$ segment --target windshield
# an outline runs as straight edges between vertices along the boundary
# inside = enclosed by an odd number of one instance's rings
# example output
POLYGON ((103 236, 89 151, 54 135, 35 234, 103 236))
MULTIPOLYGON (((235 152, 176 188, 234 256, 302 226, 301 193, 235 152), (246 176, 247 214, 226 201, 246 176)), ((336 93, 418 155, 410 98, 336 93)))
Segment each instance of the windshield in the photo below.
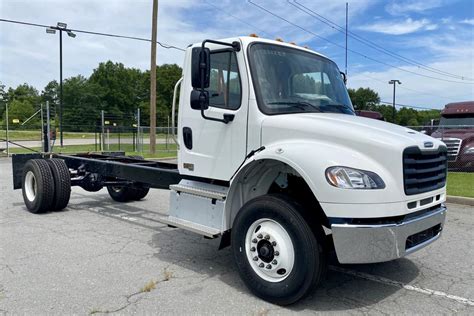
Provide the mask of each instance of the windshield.
POLYGON ((458 128, 456 129, 463 128, 470 128, 474 127, 474 115, 472 116, 468 116, 458 117, 454 116, 450 117, 441 117, 441 119, 439 125, 443 128, 451 129, 458 128))
POLYGON ((258 105, 262 112, 266 114, 302 113, 310 112, 314 113, 323 112, 342 113, 354 115, 354 111, 341 75, 335 63, 323 57, 296 49, 263 43, 258 43, 251 46, 250 51, 250 62, 252 76, 256 91, 258 105))

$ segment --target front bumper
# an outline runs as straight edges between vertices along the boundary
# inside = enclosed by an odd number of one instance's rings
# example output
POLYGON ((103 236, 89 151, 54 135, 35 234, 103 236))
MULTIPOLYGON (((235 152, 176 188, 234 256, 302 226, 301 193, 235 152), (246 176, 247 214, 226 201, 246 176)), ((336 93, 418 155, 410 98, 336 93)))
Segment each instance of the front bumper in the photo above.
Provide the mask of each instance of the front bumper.
POLYGON ((332 224, 331 227, 336 253, 340 263, 373 263, 393 260, 414 252, 433 242, 439 238, 444 225, 447 208, 442 204, 438 207, 417 217, 411 217, 396 223, 380 224, 332 224))

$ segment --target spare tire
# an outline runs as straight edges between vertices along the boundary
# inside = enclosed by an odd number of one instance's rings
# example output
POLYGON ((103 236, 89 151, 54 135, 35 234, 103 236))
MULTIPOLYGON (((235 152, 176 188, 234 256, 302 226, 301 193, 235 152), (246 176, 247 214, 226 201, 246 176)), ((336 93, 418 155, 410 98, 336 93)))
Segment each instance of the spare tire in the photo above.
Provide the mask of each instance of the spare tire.
POLYGON ((48 163, 42 159, 32 159, 27 161, 23 169, 22 182, 22 191, 23 199, 28 211, 35 214, 42 213, 52 210, 53 206, 55 190, 53 176, 48 163))

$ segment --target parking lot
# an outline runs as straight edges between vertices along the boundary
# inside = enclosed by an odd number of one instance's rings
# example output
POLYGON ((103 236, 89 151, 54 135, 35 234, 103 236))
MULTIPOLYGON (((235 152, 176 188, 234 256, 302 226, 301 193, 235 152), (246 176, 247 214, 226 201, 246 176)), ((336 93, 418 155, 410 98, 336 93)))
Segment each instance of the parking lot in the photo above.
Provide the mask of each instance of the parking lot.
POLYGON ((65 211, 38 215, 29 214, 24 207, 20 191, 12 191, 10 160, 0 158, 0 314, 95 314, 116 312, 122 314, 241 314, 245 315, 335 313, 440 314, 474 314, 474 207, 448 204, 448 217, 442 238, 432 245, 406 258, 387 263, 364 265, 340 265, 331 257, 327 279, 312 295, 290 307, 280 307, 265 302, 255 297, 246 289, 233 265, 230 248, 218 251, 219 240, 209 240, 181 230, 169 228, 156 220, 168 210, 168 191, 152 190, 144 201, 122 204, 113 202, 104 189, 97 193, 90 193, 74 187, 69 206, 65 211))

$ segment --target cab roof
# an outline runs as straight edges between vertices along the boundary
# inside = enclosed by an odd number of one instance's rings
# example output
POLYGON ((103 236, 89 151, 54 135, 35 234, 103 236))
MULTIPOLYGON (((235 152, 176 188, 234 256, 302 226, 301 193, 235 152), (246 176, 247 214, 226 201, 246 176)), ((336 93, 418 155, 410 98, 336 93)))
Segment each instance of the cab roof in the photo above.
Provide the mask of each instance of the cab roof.
POLYGON ((442 115, 457 115, 470 114, 474 114, 474 101, 462 101, 464 102, 460 102, 450 103, 446 105, 442 112, 442 115))

